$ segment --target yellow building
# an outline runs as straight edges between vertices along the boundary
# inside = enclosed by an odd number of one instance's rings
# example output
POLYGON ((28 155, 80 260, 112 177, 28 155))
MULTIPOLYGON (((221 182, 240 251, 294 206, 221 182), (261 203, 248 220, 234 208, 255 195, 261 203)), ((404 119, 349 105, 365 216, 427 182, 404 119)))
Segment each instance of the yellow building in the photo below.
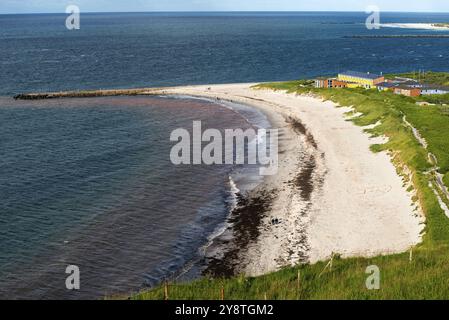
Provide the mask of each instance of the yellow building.
POLYGON ((363 87, 361 84, 353 82, 349 82, 348 84, 347 82, 347 88, 358 88, 363 87))
POLYGON ((385 79, 383 76, 374 74, 358 72, 348 71, 349 72, 340 73, 338 76, 338 80, 344 81, 349 83, 348 86, 350 88, 359 87, 363 87, 367 89, 374 88, 376 85, 385 81, 385 79))

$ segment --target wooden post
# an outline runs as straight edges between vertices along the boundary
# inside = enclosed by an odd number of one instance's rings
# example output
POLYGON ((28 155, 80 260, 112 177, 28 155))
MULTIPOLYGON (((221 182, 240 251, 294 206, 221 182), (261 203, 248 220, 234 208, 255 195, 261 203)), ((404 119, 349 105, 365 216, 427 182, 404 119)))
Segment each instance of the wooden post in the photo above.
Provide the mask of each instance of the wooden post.
POLYGON ((410 250, 409 261, 411 264, 413 260, 413 246, 410 250))
POLYGON ((301 279, 301 275, 300 270, 298 270, 297 279, 297 290, 298 300, 302 299, 301 298, 301 286, 300 288, 301 282, 300 284, 301 279))
POLYGON ((225 292, 224 287, 222 284, 221 291, 221 300, 224 301, 225 299, 225 292))
POLYGON ((329 270, 332 271, 333 263, 334 254, 333 252, 331 258, 330 263, 329 270))
POLYGON ((166 280, 164 283, 164 300, 168 300, 169 299, 168 292, 168 284, 166 280))
POLYGON ((267 294, 265 291, 264 295, 264 299, 265 301, 269 299, 267 299, 267 294))
POLYGON ((298 270, 297 279, 297 289, 299 292, 300 286, 300 270, 298 270))

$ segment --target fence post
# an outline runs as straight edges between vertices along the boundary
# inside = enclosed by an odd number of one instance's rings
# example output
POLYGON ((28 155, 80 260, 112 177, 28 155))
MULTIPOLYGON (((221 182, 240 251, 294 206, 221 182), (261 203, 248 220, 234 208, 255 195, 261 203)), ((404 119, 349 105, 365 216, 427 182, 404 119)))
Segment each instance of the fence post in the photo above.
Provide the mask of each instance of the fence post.
POLYGON ((224 301, 225 299, 225 292, 224 287, 222 284, 221 291, 221 300, 224 301))
POLYGON ((332 254, 330 264, 330 271, 332 271, 333 264, 334 254, 333 252, 332 254))
POLYGON ((298 270, 297 279, 297 289, 299 292, 300 286, 300 270, 298 270))
POLYGON ((297 279, 297 292, 298 300, 302 299, 301 298, 301 272, 302 271, 298 270, 297 279))
POLYGON ((168 292, 168 284, 166 280, 164 283, 164 300, 168 300, 169 299, 168 292))

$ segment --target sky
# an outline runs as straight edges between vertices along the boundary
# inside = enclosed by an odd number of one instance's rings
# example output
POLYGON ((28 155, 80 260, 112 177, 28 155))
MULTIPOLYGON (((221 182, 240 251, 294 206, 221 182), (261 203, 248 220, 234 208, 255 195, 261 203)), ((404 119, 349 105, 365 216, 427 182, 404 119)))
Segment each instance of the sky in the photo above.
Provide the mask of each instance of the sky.
POLYGON ((383 11, 432 12, 449 12, 449 0, 443 0, 192 0, 66 0, 0 0, 0 14, 11 13, 65 13, 65 8, 71 4, 79 5, 81 12, 128 12, 151 11, 364 11, 369 5, 376 5, 383 11))

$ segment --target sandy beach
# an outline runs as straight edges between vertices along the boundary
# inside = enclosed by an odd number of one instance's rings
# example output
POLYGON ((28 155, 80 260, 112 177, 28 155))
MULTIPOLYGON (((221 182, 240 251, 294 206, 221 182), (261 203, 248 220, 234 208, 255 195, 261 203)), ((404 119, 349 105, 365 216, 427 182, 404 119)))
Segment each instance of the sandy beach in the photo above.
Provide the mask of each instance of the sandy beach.
MULTIPOLYGON (((197 86, 164 89, 161 93, 197 96, 234 101, 259 108, 268 115, 273 127, 280 128, 280 170, 276 176, 268 177, 255 193, 270 193, 270 205, 260 216, 257 237, 246 242, 243 249, 233 251, 235 273, 243 272, 249 275, 258 275, 277 270, 281 267, 302 262, 314 262, 327 259, 335 253, 345 257, 370 256, 403 252, 421 242, 424 219, 402 179, 397 173, 388 154, 370 152, 370 145, 381 142, 380 138, 373 139, 361 128, 348 121, 345 114, 350 108, 337 108, 334 103, 307 96, 299 96, 278 91, 252 89, 252 84, 228 84, 230 85, 197 86), (274 217, 281 222, 276 225, 271 224, 274 217)), ((228 240, 222 243, 224 247, 230 245, 228 240)))

